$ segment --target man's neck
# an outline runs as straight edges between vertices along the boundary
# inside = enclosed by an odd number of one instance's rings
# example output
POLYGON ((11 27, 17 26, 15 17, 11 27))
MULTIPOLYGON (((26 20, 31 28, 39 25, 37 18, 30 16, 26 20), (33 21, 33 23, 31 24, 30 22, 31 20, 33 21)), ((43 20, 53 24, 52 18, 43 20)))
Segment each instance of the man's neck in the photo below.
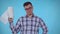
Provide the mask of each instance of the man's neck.
POLYGON ((28 14, 30 15, 26 15, 31 18, 33 15, 34 14, 28 14))
POLYGON ((34 16, 32 15, 32 14, 28 16, 30 17, 34 16))

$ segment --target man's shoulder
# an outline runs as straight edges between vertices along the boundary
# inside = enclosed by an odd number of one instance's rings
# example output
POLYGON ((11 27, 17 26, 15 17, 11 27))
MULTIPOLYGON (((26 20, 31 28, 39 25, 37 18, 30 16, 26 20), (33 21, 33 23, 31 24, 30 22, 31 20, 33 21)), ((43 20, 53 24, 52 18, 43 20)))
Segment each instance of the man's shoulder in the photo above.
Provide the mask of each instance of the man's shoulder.
POLYGON ((17 19, 20 21, 26 16, 22 16, 17 19))
POLYGON ((36 16, 33 17, 40 19, 42 17, 36 16))
POLYGON ((42 20, 42 18, 38 16, 33 16, 39 20, 42 20))

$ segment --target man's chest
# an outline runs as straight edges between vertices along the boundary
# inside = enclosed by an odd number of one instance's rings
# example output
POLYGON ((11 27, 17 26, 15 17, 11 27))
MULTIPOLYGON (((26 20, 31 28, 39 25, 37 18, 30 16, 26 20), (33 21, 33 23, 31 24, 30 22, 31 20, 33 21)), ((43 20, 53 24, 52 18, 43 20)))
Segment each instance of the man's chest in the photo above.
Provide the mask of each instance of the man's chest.
POLYGON ((39 27, 39 24, 36 20, 32 19, 27 19, 25 20, 24 20, 20 23, 22 23, 21 27, 22 25, 21 29, 24 30, 22 29, 27 30, 36 30, 36 32, 39 27))

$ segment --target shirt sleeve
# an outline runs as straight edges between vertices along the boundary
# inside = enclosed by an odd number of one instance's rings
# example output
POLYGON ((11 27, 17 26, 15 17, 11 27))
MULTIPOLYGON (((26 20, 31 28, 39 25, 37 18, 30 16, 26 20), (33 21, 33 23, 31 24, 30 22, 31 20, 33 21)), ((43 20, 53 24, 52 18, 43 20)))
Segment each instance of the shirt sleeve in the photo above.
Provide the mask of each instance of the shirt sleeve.
POLYGON ((43 31, 43 34, 47 34, 48 30, 46 25, 44 21, 40 18, 39 20, 39 24, 43 31))
POLYGON ((21 22, 19 18, 16 24, 16 25, 15 27, 13 23, 10 23, 10 27, 12 31, 13 34, 16 34, 20 31, 21 27, 21 22))

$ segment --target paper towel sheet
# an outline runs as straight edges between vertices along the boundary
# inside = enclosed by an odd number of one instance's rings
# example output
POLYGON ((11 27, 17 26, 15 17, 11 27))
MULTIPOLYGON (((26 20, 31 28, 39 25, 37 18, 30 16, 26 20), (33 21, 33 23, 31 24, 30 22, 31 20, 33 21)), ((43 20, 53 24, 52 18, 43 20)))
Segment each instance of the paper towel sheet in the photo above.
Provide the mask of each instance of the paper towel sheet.
POLYGON ((8 23, 8 15, 7 11, 5 11, 0 18, 2 20, 0 21, 4 23, 4 24, 8 23))

